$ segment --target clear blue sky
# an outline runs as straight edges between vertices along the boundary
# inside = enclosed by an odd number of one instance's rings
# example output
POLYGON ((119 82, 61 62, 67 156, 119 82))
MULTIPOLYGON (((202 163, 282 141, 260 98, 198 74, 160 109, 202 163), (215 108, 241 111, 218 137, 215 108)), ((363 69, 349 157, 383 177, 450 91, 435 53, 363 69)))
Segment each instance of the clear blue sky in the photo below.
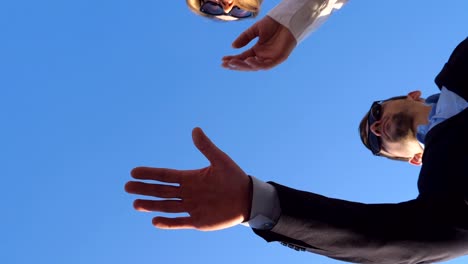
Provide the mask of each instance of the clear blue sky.
MULTIPOLYGON (((352 0, 321 28, 297 47, 287 62, 272 70, 252 73, 228 71, 220 67, 221 56, 236 53, 229 44, 255 20, 233 23, 214 22, 199 18, 188 11, 183 0, 157 1, 127 1, 123 0, 39 1, 15 0, 0 3, 0 158, 2 177, 0 232, 2 236, 1 263, 134 264, 171 263, 309 263, 325 264, 342 263, 321 256, 293 251, 275 243, 267 243, 242 226, 218 232, 176 231, 156 230, 151 224, 152 215, 132 210, 133 197, 122 190, 132 168, 140 165, 186 169, 206 166, 207 162, 191 143, 191 128, 199 126, 248 173, 257 177, 333 197, 363 202, 398 202, 417 197, 416 182, 419 168, 371 156, 361 145, 356 127, 372 101, 421 89, 424 96, 437 92, 433 79, 456 45, 467 36, 468 2, 464 0, 434 1, 364 1, 352 0)), ((261 17, 278 2, 265 0, 261 17)), ((460 264, 468 261, 466 257, 447 263, 460 264)))

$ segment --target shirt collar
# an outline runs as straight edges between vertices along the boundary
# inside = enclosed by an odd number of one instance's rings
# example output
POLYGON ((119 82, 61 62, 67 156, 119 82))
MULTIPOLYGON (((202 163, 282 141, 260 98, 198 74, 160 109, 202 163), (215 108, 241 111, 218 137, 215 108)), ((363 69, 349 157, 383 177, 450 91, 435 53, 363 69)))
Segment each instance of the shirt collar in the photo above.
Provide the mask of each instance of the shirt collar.
POLYGON ((427 105, 431 106, 431 110, 428 117, 428 123, 423 125, 418 125, 417 130, 416 137, 423 148, 424 148, 424 143, 425 137, 429 130, 431 123, 430 121, 435 114, 436 112, 436 108, 437 104, 440 94, 435 94, 430 96, 424 101, 427 105))

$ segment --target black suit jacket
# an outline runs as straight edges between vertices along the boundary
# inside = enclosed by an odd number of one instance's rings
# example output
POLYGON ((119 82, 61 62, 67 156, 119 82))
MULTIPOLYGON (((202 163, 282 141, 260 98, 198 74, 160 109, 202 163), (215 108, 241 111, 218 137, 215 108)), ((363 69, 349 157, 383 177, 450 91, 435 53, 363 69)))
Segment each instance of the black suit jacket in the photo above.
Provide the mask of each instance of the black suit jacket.
MULTIPOLYGON (((304 250, 341 260, 359 263, 394 264, 417 264, 437 262, 468 254, 468 109, 432 128, 426 137, 423 165, 420 172, 418 183, 419 194, 416 199, 396 204, 365 204, 330 198, 316 194, 292 189, 272 182, 278 192, 282 213, 276 226, 271 231, 253 230, 267 241, 279 241, 288 246, 297 250, 304 250)), ((441 72, 436 78, 436 83, 440 88, 444 86, 468 101, 468 39, 465 39, 454 51, 441 72)))

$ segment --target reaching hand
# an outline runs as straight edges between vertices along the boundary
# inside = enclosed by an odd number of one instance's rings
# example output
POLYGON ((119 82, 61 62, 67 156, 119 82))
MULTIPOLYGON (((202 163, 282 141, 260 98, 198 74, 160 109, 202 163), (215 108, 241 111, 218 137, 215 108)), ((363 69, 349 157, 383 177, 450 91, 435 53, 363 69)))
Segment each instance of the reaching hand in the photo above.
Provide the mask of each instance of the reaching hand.
POLYGON ((236 70, 247 71, 266 70, 272 68, 287 59, 289 55, 295 47, 297 43, 296 39, 288 29, 268 16, 265 17, 253 25, 245 31, 233 42, 232 46, 235 48, 242 48, 255 38, 259 38, 256 44, 249 49, 238 55, 226 56, 222 58, 222 66, 229 69, 236 70))
POLYGON ((135 210, 150 212, 181 213, 186 212, 191 216, 170 218, 164 217, 153 217, 153 226, 164 229, 182 229, 193 228, 206 231, 217 230, 231 227, 247 220, 250 214, 251 194, 250 179, 232 159, 213 144, 200 128, 195 128, 192 132, 193 143, 209 161, 211 166, 196 170, 179 170, 159 168, 138 167, 132 170, 131 174, 133 178, 141 180, 153 180, 161 182, 179 184, 179 186, 154 183, 146 183, 139 181, 130 181, 125 186, 125 190, 129 193, 163 198, 163 200, 151 200, 137 199, 134 203, 135 210))

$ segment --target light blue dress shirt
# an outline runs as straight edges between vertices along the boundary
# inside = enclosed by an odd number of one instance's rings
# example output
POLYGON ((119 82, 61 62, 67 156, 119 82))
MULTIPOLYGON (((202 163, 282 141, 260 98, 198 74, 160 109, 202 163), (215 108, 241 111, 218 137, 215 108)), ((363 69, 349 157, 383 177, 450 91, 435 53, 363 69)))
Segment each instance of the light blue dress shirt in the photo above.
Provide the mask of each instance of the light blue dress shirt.
POLYGON ((431 96, 426 99, 426 103, 432 106, 431 111, 428 117, 429 121, 428 124, 418 126, 417 137, 418 141, 424 144, 424 140, 427 133, 434 127, 438 124, 455 115, 459 113, 468 107, 468 102, 463 98, 443 87, 440 94, 436 94, 431 96))

